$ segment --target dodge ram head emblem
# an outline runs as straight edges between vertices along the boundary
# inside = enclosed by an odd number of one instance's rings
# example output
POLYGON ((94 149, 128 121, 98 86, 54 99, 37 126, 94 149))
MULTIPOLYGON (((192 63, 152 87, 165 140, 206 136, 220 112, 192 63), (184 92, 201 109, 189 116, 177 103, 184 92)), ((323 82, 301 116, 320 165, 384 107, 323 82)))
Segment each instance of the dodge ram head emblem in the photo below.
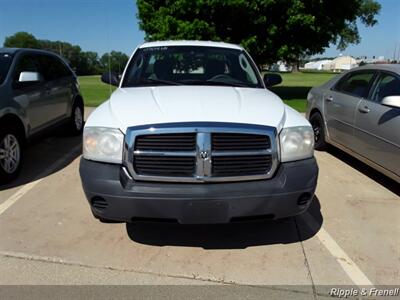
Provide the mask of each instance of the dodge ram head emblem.
POLYGON ((208 151, 202 151, 200 152, 200 156, 203 160, 207 160, 209 158, 209 154, 208 151))

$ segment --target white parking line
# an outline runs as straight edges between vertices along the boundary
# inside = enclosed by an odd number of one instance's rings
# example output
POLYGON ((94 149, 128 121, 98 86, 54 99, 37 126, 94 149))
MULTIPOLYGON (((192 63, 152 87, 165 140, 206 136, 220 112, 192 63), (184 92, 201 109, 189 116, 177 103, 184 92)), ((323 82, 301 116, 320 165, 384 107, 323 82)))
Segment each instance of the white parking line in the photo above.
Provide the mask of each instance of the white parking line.
POLYGON ((81 150, 81 145, 78 145, 71 150, 68 154, 61 158, 56 161, 37 176, 38 179, 24 185, 15 193, 2 203, 0 205, 0 215, 1 215, 27 193, 43 180, 44 180, 47 174, 51 174, 60 165, 65 161, 69 159, 71 156, 76 155, 76 152, 81 150))
POLYGON ((323 227, 319 228, 319 226, 317 222, 309 213, 305 213, 302 218, 310 229, 317 233, 316 235, 320 241, 341 266, 345 272, 353 282, 356 285, 360 287, 365 286, 373 286, 372 282, 368 278, 361 270, 356 264, 344 251, 329 234, 323 227))

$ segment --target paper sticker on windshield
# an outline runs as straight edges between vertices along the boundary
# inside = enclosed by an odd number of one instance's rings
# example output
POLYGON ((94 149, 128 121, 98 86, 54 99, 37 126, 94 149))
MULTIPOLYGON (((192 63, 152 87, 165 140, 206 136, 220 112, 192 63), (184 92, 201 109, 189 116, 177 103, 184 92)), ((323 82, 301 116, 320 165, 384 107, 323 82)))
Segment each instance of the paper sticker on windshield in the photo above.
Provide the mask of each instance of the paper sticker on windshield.
POLYGON ((143 48, 143 51, 164 51, 168 50, 168 47, 167 46, 164 46, 160 47, 149 47, 143 48))

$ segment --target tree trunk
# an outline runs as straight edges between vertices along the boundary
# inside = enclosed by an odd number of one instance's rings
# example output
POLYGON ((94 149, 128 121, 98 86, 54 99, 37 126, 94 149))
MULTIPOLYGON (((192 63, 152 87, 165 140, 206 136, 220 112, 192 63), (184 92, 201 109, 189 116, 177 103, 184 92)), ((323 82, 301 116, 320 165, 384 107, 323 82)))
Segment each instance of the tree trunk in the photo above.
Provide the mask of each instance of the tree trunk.
POLYGON ((300 66, 300 61, 297 61, 293 63, 292 66, 292 72, 295 73, 299 72, 300 66))

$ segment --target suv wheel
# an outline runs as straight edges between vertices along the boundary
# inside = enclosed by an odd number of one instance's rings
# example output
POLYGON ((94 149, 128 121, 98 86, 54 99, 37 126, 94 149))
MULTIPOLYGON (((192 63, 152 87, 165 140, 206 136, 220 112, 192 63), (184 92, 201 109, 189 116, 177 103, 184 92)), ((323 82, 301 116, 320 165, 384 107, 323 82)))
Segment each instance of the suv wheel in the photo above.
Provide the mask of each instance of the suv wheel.
POLYGON ((83 106, 80 102, 76 101, 72 109, 72 113, 70 119, 68 123, 68 132, 72 135, 79 135, 83 132, 84 122, 84 110, 83 106))
POLYGON ((325 140, 325 131, 324 122, 322 117, 320 113, 315 113, 310 117, 310 122, 312 126, 314 132, 315 146, 314 146, 316 150, 326 150, 327 146, 327 144, 325 140))
POLYGON ((22 140, 17 132, 11 129, 5 128, 0 130, 0 183, 6 183, 11 181, 16 178, 21 168, 22 156, 23 152, 22 147, 22 140))

